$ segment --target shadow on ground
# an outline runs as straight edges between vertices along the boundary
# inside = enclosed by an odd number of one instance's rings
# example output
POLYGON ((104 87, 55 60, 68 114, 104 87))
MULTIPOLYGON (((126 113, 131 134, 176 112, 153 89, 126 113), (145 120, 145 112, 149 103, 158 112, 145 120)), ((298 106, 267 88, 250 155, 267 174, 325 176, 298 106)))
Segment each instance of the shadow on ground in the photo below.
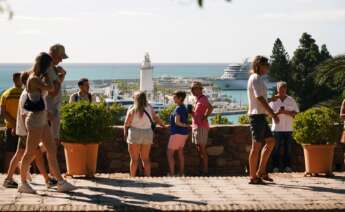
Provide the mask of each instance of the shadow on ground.
POLYGON ((133 180, 125 179, 113 179, 101 177, 95 177, 97 178, 90 179, 90 180, 99 184, 114 186, 127 187, 172 187, 173 185, 168 184, 164 183, 148 182, 141 181, 140 179, 133 180))
POLYGON ((172 185, 163 183, 144 182, 137 179, 136 180, 120 179, 98 178, 92 179, 97 183, 109 186, 108 188, 92 187, 78 187, 81 189, 86 189, 92 191, 90 194, 81 191, 69 192, 70 196, 64 197, 45 195, 45 196, 49 197, 65 199, 92 204, 106 205, 109 209, 126 210, 154 210, 154 208, 151 208, 149 203, 155 202, 159 203, 166 202, 172 202, 168 205, 188 204, 201 205, 207 205, 207 202, 198 201, 194 201, 184 200, 172 195, 167 194, 157 193, 148 194, 122 190, 118 189, 121 187, 137 187, 142 188, 146 187, 159 188, 163 188, 172 187, 172 185), (95 191, 99 194, 94 194, 95 191))

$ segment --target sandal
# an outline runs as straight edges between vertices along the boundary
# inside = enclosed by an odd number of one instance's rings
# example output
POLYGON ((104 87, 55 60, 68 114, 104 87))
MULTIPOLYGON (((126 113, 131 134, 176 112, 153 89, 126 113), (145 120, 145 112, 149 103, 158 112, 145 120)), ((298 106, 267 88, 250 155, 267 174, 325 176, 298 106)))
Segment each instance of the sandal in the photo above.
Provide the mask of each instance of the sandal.
POLYGON ((265 181, 271 182, 275 181, 273 179, 268 176, 268 174, 263 174, 260 176, 258 177, 265 181))
POLYGON ((250 179, 249 184, 266 185, 264 184, 266 184, 261 178, 257 177, 256 178, 250 179))

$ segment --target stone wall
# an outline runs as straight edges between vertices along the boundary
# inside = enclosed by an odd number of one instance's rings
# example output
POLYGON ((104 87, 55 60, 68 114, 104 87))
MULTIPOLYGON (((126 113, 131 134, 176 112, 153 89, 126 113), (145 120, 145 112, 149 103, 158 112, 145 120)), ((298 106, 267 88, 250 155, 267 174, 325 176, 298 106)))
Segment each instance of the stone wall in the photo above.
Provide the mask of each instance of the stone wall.
MULTIPOLYGON (((251 145, 251 139, 249 126, 243 125, 221 125, 219 126, 212 126, 210 130, 207 151, 209 155, 209 170, 211 175, 242 175, 247 174, 248 166, 248 157, 251 145)), ((129 157, 126 143, 123 137, 123 128, 119 126, 114 128, 116 136, 113 140, 104 142, 100 145, 99 150, 97 172, 129 172, 129 157)), ((166 152, 169 135, 168 129, 157 128, 151 152, 152 170, 152 175, 166 175, 168 169, 168 165, 166 157, 166 152)), ((189 138, 185 148, 185 169, 187 175, 197 175, 200 168, 200 161, 195 146, 191 143, 191 139, 189 138)), ((294 171, 304 171, 304 161, 303 150, 300 145, 293 143, 292 148, 292 167, 294 171)), ((341 146, 337 145, 334 158, 334 170, 342 170, 344 167, 344 155, 341 146)), ((63 147, 60 147, 58 154, 59 163, 64 172, 66 169, 63 147)), ((0 144, 0 160, 3 160, 3 144, 0 144)))

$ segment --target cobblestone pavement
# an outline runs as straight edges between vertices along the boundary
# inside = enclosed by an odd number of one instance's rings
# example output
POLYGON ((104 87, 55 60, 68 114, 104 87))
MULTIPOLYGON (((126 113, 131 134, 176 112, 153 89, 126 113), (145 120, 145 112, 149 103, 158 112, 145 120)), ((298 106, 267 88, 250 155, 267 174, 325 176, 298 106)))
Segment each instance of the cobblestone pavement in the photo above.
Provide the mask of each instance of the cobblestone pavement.
MULTIPOLYGON (((19 194, 16 189, 6 189, 0 186, 0 211, 30 211, 47 210, 51 211, 110 210, 207 210, 258 211, 262 210, 269 211, 285 210, 298 211, 311 210, 326 211, 345 211, 345 173, 336 173, 335 178, 313 177, 303 177, 303 173, 280 173, 271 175, 276 182, 266 185, 248 185, 248 177, 174 177, 130 178, 125 174, 98 174, 94 180, 70 178, 69 181, 78 186, 79 190, 69 193, 58 193, 54 189, 48 190, 44 187, 42 176, 34 175, 32 184, 38 191, 38 195, 24 194, 19 194)), ((0 174, 1 184, 5 176, 0 174)))

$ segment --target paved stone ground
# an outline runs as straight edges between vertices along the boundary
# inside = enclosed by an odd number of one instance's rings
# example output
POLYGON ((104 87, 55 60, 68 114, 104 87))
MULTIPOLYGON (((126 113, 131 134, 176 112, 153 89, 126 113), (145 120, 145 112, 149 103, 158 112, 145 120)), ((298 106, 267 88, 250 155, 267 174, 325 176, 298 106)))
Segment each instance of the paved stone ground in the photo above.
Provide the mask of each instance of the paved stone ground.
MULTIPOLYGON (((33 185, 38 191, 39 195, 19 194, 16 189, 6 189, 0 186, 0 211, 37 211, 41 210, 58 211, 71 211, 90 210, 94 211, 115 210, 204 210, 251 211, 277 211, 281 210, 300 211, 308 210, 313 211, 345 211, 345 173, 336 173, 335 178, 313 177, 303 177, 303 173, 273 174, 274 183, 267 185, 249 185, 247 177, 174 177, 130 178, 125 174, 98 174, 94 180, 72 178, 68 180, 79 187, 77 191, 66 194, 57 192, 53 189, 47 190, 42 183, 42 177, 37 175, 33 176, 33 185)), ((3 183, 4 175, 0 175, 0 181, 3 183)))

